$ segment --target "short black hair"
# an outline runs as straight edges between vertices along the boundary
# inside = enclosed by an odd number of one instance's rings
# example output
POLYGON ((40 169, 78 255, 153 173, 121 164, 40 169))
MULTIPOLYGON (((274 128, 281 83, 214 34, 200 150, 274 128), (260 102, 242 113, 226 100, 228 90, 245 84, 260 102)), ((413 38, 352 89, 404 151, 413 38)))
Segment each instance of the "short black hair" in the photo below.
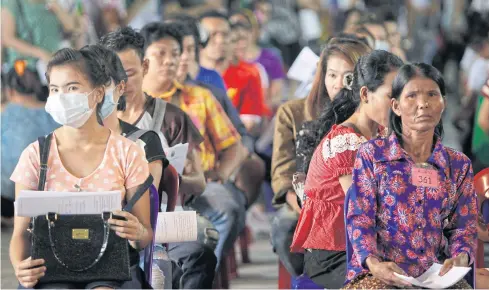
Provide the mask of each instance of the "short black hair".
POLYGON ((183 37, 180 30, 181 25, 177 25, 174 23, 169 23, 153 22, 144 26, 141 31, 141 34, 144 38, 145 42, 144 47, 145 52, 149 46, 155 42, 165 38, 172 38, 177 41, 180 47, 180 53, 183 49, 182 41, 183 43, 183 37))
POLYGON ((217 10, 210 10, 203 13, 199 16, 199 21, 201 21, 206 18, 219 18, 224 20, 229 24, 229 16, 217 10))
POLYGON ((164 23, 176 23, 181 24, 184 28, 180 28, 182 36, 182 43, 184 37, 189 36, 193 36, 195 43, 195 57, 198 63, 199 61, 199 47, 201 43, 201 38, 199 30, 199 24, 197 19, 187 14, 181 13, 176 14, 172 14, 167 17, 164 23))
POLYGON ((119 52, 128 49, 134 49, 142 61, 144 57, 144 50, 145 40, 143 36, 130 27, 125 27, 112 32, 105 35, 100 39, 99 43, 105 47, 114 51, 119 52))

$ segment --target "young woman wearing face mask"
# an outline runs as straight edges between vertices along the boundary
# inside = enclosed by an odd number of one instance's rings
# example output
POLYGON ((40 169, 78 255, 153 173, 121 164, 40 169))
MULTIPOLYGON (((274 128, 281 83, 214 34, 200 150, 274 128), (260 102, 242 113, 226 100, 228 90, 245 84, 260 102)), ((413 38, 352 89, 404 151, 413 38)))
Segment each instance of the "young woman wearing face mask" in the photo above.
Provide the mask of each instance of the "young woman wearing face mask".
MULTIPOLYGON (((48 65, 47 75, 50 92, 46 106, 46 110, 62 127, 54 131, 47 164, 47 180, 44 189, 48 191, 69 192, 82 191, 91 192, 116 190, 121 192, 123 203, 127 203, 134 195, 140 185, 144 183, 149 176, 148 165, 143 150, 136 144, 99 124, 97 119, 101 119, 101 109, 105 93, 105 88, 111 81, 105 66, 93 52, 62 49, 55 54, 48 65)), ((29 236, 27 230, 30 219, 25 217, 16 217, 10 247, 10 258, 18 280, 23 287, 30 288, 117 288, 121 287, 142 288, 143 274, 138 265, 139 256, 138 251, 150 243, 153 235, 150 223, 150 206, 149 195, 146 191, 135 204, 131 212, 115 211, 114 214, 125 218, 126 220, 109 219, 109 223, 117 235, 128 240, 130 245, 129 250, 131 262, 132 281, 122 283, 111 281, 94 281, 86 285, 72 284, 57 285, 37 283, 47 270, 42 259, 33 260, 29 255, 29 236)), ((34 142, 25 149, 11 178, 16 184, 16 195, 23 190, 37 190, 40 163, 38 142, 34 142)))
POLYGON ((343 211, 345 194, 352 182, 353 161, 359 146, 368 140, 377 136, 380 126, 388 127, 391 89, 392 82, 398 69, 404 64, 397 56, 382 50, 376 50, 359 59, 352 74, 345 76, 345 86, 330 104, 325 109, 312 128, 319 133, 310 144, 307 158, 310 162, 304 187, 305 198, 290 250, 295 252, 305 249, 304 272, 317 284, 326 288, 339 288, 344 284, 346 271, 346 249, 344 215, 343 211))
MULTIPOLYGON (((128 78, 122 63, 116 53, 99 45, 90 45, 81 49, 81 51, 91 51, 98 55, 101 61, 105 61, 111 81, 109 85, 105 87, 105 95, 104 100, 101 106, 101 118, 104 126, 108 128, 114 132, 123 136, 127 136, 139 129, 137 127, 123 121, 117 117, 117 111, 125 111, 125 96, 123 96, 126 82, 128 78)), ((149 163, 149 170, 154 179, 153 182, 155 188, 160 189, 161 181, 163 170, 168 164, 159 136, 153 131, 148 131, 140 137, 137 142, 145 152, 146 158, 149 163)), ((162 188, 157 192, 162 192, 162 188)))

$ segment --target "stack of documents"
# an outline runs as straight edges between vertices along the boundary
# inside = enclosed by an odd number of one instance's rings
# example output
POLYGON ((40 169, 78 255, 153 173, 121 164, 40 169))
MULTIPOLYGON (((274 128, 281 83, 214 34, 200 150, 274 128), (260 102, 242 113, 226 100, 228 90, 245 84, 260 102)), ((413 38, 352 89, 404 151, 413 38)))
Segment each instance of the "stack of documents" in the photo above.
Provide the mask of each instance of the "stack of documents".
POLYGON ((62 192, 40 191, 21 191, 14 204, 15 216, 32 217, 46 214, 50 212, 61 214, 100 214, 109 211, 121 210, 122 201, 121 200, 121 191, 93 192, 62 192))
POLYGON ((452 286, 464 278, 466 274, 470 271, 471 267, 454 267, 448 272, 443 276, 439 275, 442 265, 440 264, 434 263, 426 272, 417 278, 411 277, 406 276, 395 273, 394 274, 398 277, 410 283, 415 286, 426 288, 435 289, 444 289, 452 286))

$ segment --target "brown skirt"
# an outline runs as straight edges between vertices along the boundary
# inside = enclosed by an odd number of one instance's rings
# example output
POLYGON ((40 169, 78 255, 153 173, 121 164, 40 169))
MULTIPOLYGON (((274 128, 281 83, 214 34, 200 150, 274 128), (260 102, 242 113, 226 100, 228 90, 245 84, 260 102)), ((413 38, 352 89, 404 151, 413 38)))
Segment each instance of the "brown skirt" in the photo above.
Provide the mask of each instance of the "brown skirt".
MULTIPOLYGON (((365 274, 359 276, 349 283, 341 289, 418 289, 418 287, 410 287, 402 288, 388 285, 378 279, 374 277, 370 274, 365 274)), ((466 280, 463 279, 447 289, 473 289, 466 280)))

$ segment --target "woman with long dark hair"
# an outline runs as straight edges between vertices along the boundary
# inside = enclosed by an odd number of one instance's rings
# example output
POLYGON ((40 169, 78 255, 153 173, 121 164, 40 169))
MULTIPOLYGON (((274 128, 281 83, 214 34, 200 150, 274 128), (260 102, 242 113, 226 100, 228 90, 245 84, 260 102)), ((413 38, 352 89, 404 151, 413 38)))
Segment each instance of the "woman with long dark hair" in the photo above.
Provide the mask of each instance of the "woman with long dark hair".
POLYGON ((341 38, 332 38, 322 52, 315 78, 312 91, 306 99, 292 100, 282 105, 277 111, 273 144, 272 168, 271 172, 274 195, 273 204, 282 205, 272 225, 272 242, 281 261, 292 275, 302 275, 303 263, 303 255, 298 253, 290 253, 293 232, 296 226, 300 208, 292 184, 293 176, 300 166, 301 158, 297 158, 296 144, 298 135, 304 122, 308 122, 317 118, 321 109, 330 101, 343 86, 342 80, 344 75, 352 72, 355 65, 360 56, 370 52, 370 48, 360 40, 341 38))
POLYGON ((344 283, 346 268, 346 248, 344 218, 343 210, 345 194, 352 182, 351 174, 354 166, 354 158, 359 146, 368 140, 377 136, 380 128, 387 126, 390 106, 391 85, 397 71, 404 63, 396 56, 383 50, 375 50, 369 54, 361 57, 357 63, 353 73, 344 77, 345 86, 329 105, 327 105, 315 125, 317 134, 315 140, 309 144, 312 154, 304 188, 304 192, 306 196, 291 247, 292 251, 297 252, 305 249, 305 261, 304 272, 317 284, 326 288, 340 288, 344 283))
MULTIPOLYGON (((441 141, 443 134, 442 114, 445 108, 445 84, 441 73, 432 66, 422 64, 407 64, 400 68, 392 86, 389 126, 391 132, 389 138, 372 140, 359 147, 355 162, 351 186, 348 192, 348 210, 346 216, 346 225, 353 252, 348 262, 346 289, 389 289, 393 287, 405 287, 411 285, 394 274, 416 277, 420 276, 435 263, 443 264, 438 275, 443 276, 453 267, 467 267, 474 262, 477 237, 477 198, 473 184, 473 173, 470 159, 462 153, 444 146, 441 141)), ((470 285, 464 279, 450 287, 454 289, 471 289, 470 285)))

